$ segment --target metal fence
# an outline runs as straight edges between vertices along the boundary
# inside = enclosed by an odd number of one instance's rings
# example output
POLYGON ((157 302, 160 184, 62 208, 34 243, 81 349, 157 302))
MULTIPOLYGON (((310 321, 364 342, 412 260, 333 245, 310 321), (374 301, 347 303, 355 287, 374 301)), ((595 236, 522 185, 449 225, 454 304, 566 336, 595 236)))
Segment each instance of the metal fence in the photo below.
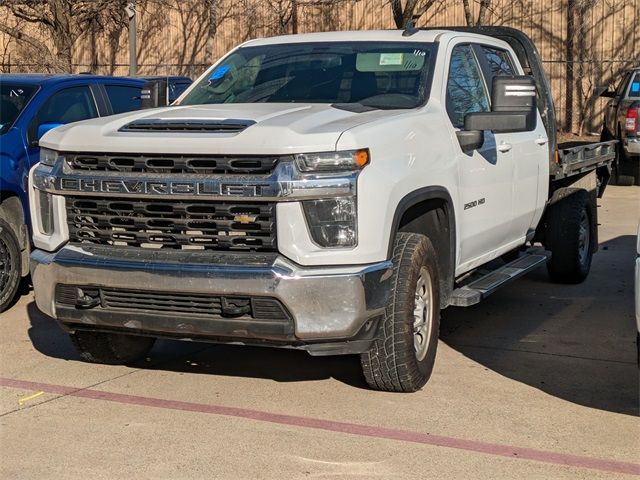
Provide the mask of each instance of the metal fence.
MULTIPOLYGON (((389 0, 217 0, 213 3, 196 0, 138 0, 138 5, 145 5, 138 18, 138 66, 140 75, 187 75, 193 78, 232 47, 248 39, 285 33, 337 30, 382 29, 395 28, 389 0), (214 18, 204 6, 208 4, 218 6, 214 18)), ((617 83, 623 70, 640 65, 640 0, 492 0, 486 24, 509 26, 522 30, 532 38, 537 45, 551 84, 560 128, 566 131, 583 133, 599 131, 604 102, 590 96, 594 87, 617 83)), ((128 75, 127 33, 126 28, 112 35, 105 30, 91 33, 81 32, 75 42, 72 71, 76 73, 88 71, 111 75, 128 75)), ((47 56, 27 49, 16 40, 0 33, 0 71, 55 71, 55 66, 47 67, 47 56)), ((433 7, 418 21, 418 26, 465 25, 465 17, 461 0, 443 0, 434 2, 433 7)), ((53 51, 53 41, 32 25, 25 24, 22 28, 41 39, 53 51)), ((478 2, 471 2, 474 9, 478 9, 478 2)), ((16 20, 6 16, 8 23, 16 20)), ((0 5, 0 19, 4 15, 0 5)))

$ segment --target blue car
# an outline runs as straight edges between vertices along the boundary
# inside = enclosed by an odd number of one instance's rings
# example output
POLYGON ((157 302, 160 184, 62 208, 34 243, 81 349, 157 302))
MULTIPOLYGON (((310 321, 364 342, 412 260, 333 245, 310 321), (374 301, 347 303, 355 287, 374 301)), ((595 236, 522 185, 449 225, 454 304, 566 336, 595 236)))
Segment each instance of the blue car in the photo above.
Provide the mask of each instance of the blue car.
POLYGON ((39 140, 47 131, 64 124, 139 109, 141 104, 140 93, 145 81, 141 79, 87 75, 0 74, 0 313, 12 303, 22 277, 28 275, 28 262, 30 246, 30 217, 28 205, 27 182, 29 169, 39 161, 39 140))

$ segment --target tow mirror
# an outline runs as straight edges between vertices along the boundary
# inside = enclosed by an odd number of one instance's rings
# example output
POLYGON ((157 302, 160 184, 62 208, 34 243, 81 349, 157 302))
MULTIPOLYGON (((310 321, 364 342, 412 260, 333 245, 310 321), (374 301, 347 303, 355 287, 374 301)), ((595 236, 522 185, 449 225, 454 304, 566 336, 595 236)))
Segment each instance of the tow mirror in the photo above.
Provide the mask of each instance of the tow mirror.
POLYGON ((532 76, 496 76, 493 80, 491 112, 480 112, 468 113, 464 120, 464 127, 466 131, 481 130, 491 130, 495 133, 505 133, 535 131, 537 118, 536 85, 532 76))
POLYGON ((615 92, 610 90, 609 90, 607 86, 602 86, 594 88, 593 94, 593 98, 594 97, 612 98, 615 97, 615 92))
POLYGON ((146 82, 143 86, 141 92, 141 109, 155 108, 165 106, 168 104, 167 97, 168 96, 167 81, 163 79, 154 79, 146 82))
POLYGON ((456 133, 461 148, 463 152, 468 153, 481 148, 484 142, 484 132, 481 130, 458 130, 456 133))

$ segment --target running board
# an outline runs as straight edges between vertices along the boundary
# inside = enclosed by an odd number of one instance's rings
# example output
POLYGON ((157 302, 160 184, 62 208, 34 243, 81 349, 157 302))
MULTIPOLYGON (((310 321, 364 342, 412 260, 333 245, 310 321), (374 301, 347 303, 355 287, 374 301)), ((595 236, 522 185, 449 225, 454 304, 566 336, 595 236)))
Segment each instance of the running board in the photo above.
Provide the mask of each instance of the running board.
POLYGON ((492 293, 507 284, 546 263, 551 256, 550 252, 542 250, 534 250, 533 252, 522 254, 519 258, 496 269, 485 272, 479 277, 474 277, 469 283, 454 290, 450 298, 449 305, 453 306, 464 307, 475 305, 492 293))

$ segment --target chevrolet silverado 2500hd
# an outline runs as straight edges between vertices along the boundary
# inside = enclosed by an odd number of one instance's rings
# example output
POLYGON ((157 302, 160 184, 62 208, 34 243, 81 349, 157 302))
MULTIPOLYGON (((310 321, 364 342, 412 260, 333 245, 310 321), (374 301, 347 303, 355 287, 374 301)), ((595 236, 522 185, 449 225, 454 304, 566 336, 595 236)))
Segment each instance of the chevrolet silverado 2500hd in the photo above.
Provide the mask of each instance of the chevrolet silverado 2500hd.
POLYGON ((38 309, 59 320, 86 361, 126 364, 145 355, 158 337, 298 348, 315 355, 358 353, 369 386, 392 391, 414 391, 426 384, 435 362, 440 310, 450 305, 471 306, 499 287, 546 262, 552 280, 577 283, 586 278, 597 243, 596 198, 607 184, 616 141, 584 145, 556 146, 554 109, 538 55, 529 38, 514 29, 495 28, 475 30, 381 31, 305 34, 249 41, 229 53, 203 75, 170 107, 121 115, 59 128, 42 137, 41 163, 31 171, 31 209, 35 221, 31 270, 38 309), (545 248, 526 249, 535 243, 545 248))

